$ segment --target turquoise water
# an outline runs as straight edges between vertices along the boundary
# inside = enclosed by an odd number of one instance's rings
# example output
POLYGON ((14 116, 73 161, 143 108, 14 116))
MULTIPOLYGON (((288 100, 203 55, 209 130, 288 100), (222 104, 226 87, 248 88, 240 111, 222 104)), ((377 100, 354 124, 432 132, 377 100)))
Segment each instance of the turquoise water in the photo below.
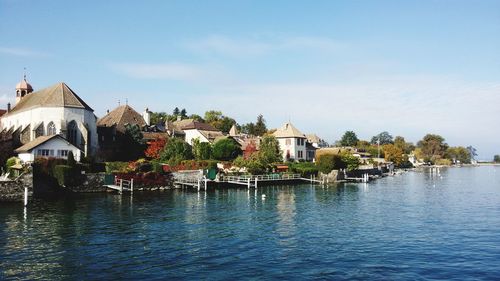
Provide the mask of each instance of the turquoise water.
POLYGON ((463 280, 500 280, 500 167, 442 169, 440 175, 412 172, 366 184, 349 184, 326 188, 308 185, 262 187, 257 192, 239 188, 196 192, 179 190, 145 194, 134 194, 133 198, 111 194, 82 195, 75 198, 35 202, 25 210, 20 204, 0 204, 0 279, 87 280, 190 280, 281 279, 294 280, 317 279, 420 280, 432 279, 463 280))

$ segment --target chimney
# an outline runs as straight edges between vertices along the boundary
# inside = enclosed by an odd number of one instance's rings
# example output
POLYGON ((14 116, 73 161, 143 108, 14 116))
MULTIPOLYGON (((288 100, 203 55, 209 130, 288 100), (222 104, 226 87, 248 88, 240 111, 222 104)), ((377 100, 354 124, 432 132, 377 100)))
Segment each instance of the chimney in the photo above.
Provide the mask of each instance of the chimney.
POLYGON ((7 105, 7 112, 10 112, 11 110, 11 105, 9 102, 7 105))
POLYGON ((146 108, 142 115, 144 120, 149 127, 150 124, 150 112, 148 108, 146 108))
POLYGON ((107 114, 109 114, 109 108, 107 111, 107 114))

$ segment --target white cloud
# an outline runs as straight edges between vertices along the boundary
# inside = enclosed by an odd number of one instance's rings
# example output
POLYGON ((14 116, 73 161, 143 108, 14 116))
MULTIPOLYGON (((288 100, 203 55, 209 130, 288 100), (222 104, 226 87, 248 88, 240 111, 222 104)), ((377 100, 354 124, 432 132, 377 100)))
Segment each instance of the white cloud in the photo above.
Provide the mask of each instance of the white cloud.
POLYGON ((49 54, 37 51, 24 48, 12 47, 0 47, 0 54, 16 56, 25 57, 45 57, 49 56, 49 54))
POLYGON ((272 52, 276 52, 286 50, 311 50, 327 52, 337 51, 340 49, 345 47, 345 44, 326 37, 288 37, 276 39, 258 38, 248 38, 238 39, 217 35, 213 35, 200 40, 191 41, 185 44, 189 49, 199 52, 206 53, 215 53, 233 56, 248 56, 263 55, 272 52))
MULTIPOLYGON (((395 135, 402 135, 412 141, 417 141, 427 133, 437 133, 443 135, 451 145, 476 145, 481 148, 479 144, 485 139, 494 139, 499 136, 493 129, 500 117, 497 106, 500 102, 500 87, 498 83, 469 82, 448 77, 416 76, 388 76, 375 79, 367 79, 362 81, 313 83, 301 82, 236 85, 217 90, 203 97, 207 100, 217 100, 217 107, 227 114, 235 117, 241 122, 254 121, 257 114, 263 113, 270 127, 277 127, 289 119, 306 133, 314 132, 331 141, 338 139, 345 130, 354 130, 364 139, 386 130, 395 135)), ((207 110, 210 105, 205 105, 199 110, 207 110)), ((188 104, 197 104, 194 99, 188 104)))

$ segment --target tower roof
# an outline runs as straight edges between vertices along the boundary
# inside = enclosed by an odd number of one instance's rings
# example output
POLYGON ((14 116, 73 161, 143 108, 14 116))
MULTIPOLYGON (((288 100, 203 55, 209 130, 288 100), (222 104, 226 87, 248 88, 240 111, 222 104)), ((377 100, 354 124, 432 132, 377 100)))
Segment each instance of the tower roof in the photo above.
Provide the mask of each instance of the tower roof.
POLYGON ((80 108, 88 110, 93 111, 80 97, 63 82, 61 82, 54 85, 32 93, 27 95, 16 104, 8 114, 11 114, 35 108, 40 107, 65 107, 80 108))
POLYGON ((277 138, 306 138, 304 134, 301 132, 295 127, 290 123, 285 123, 282 127, 278 129, 274 132, 274 136, 277 138))
POLYGON ((121 105, 116 108, 97 121, 97 126, 102 127, 111 127, 116 125, 116 129, 121 132, 125 132, 126 128, 125 127, 126 124, 137 125, 142 128, 143 126, 147 125, 144 119, 141 114, 140 114, 131 107, 127 105, 121 105))
POLYGON ((16 90, 24 90, 33 91, 33 90, 32 86, 28 83, 25 77, 24 78, 24 79, 19 82, 16 86, 16 90))

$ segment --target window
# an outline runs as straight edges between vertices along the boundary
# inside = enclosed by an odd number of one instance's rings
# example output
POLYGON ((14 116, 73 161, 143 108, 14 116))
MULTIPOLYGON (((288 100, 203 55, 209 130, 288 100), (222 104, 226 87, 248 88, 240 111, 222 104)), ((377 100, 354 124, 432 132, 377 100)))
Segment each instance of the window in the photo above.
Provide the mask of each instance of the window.
POLYGON ((301 159, 303 158, 303 151, 298 151, 298 158, 301 159))
POLYGON ((67 158, 69 151, 67 150, 58 150, 57 152, 57 156, 63 158, 67 158))
POLYGON ((78 130, 76 122, 74 120, 70 122, 67 127, 67 140, 72 144, 76 146, 78 146, 77 143, 77 130, 78 130))
POLYGON ((303 146, 305 142, 305 140, 300 138, 297 138, 297 146, 303 146))
POLYGON ((56 133, 56 128, 54 123, 52 122, 50 122, 47 127, 47 135, 55 135, 56 133))
POLYGON ((37 152, 37 156, 44 156, 42 157, 54 156, 54 150, 44 149, 38 149, 37 152))
POLYGON ((42 122, 35 130, 35 138, 39 137, 44 135, 44 127, 42 122))

